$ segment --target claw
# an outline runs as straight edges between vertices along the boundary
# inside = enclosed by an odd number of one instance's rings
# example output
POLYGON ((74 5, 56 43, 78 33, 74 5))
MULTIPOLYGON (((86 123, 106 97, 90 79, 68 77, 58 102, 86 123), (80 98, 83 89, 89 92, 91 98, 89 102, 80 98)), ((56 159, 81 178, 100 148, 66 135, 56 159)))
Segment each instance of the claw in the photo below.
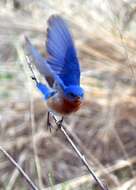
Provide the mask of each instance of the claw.
MULTIPOLYGON (((53 128, 53 126, 50 121, 50 116, 54 117, 53 113, 49 111, 48 110, 47 121, 47 129, 50 130, 50 133, 53 128)), ((56 121, 55 122, 57 126, 56 132, 59 128, 61 128, 64 118, 63 116, 61 119, 57 121, 55 118, 56 121)))
POLYGON ((60 128, 61 128, 64 118, 63 116, 59 121, 57 121, 56 125, 57 123, 57 127, 56 131, 60 128))
POLYGON ((57 120, 57 126, 60 126, 60 128, 63 122, 63 118, 64 120, 63 116, 58 122, 57 120))

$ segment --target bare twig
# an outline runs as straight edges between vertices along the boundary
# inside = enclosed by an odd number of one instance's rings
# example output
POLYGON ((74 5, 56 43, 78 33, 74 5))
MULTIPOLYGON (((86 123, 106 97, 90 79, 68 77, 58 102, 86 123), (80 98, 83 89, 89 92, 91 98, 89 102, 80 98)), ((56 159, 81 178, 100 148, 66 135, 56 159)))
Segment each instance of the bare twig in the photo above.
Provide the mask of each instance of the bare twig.
MULTIPOLYGON (((19 172, 17 168, 15 168, 12 174, 10 179, 6 188, 6 190, 12 190, 15 183, 19 175, 19 172)), ((20 165, 20 168, 22 166, 25 160, 26 156, 26 152, 25 152, 21 154, 19 160, 18 161, 18 165, 20 165)))
POLYGON ((39 190, 37 186, 36 188, 36 186, 32 181, 30 178, 24 171, 20 166, 11 156, 4 148, 0 146, 0 150, 9 160, 18 170, 22 176, 23 176, 29 185, 31 186, 32 190, 39 190))
MULTIPOLYGON (((30 117, 31 121, 32 133, 32 138, 34 154, 34 158, 37 172, 39 185, 40 189, 44 188, 43 187, 42 179, 41 170, 40 161, 38 155, 36 144, 36 140, 34 135, 35 133, 35 118, 34 113, 33 100, 32 96, 28 96, 30 97, 30 117)), ((32 74, 31 78, 36 82, 36 84, 39 82, 32 67, 32 62, 30 57, 28 56, 30 55, 27 55, 26 54, 25 59, 32 74)), ((30 93, 31 89, 29 92, 30 95, 31 91, 30 93)), ((27 37, 26 38, 27 40, 27 37)))
MULTIPOLYGON (((30 100, 30 117, 31 121, 32 135, 32 142, 34 153, 34 157, 36 169, 37 171, 38 181, 40 189, 43 189, 42 176, 41 166, 39 156, 38 157, 38 152, 36 144, 36 137, 35 139, 36 129, 35 118, 34 109, 33 98, 31 95, 30 100)), ((37 79, 35 79, 36 81, 37 83, 37 79)))
POLYGON ((37 81, 35 82, 38 83, 38 79, 37 79, 33 70, 31 61, 29 57, 29 56, 26 55, 25 57, 26 59, 26 63, 27 61, 28 66, 32 73, 32 78, 31 76, 32 80, 33 80, 37 81))
POLYGON ((52 116, 57 126, 65 136, 68 141, 71 145, 74 150, 81 160, 82 162, 88 170, 92 177, 93 177, 97 184, 100 188, 102 190, 108 190, 108 187, 102 183, 102 182, 96 175, 92 169, 89 165, 85 157, 79 150, 75 144, 70 137, 68 133, 69 133, 67 129, 66 130, 65 126, 59 123, 54 115, 52 113, 52 116))

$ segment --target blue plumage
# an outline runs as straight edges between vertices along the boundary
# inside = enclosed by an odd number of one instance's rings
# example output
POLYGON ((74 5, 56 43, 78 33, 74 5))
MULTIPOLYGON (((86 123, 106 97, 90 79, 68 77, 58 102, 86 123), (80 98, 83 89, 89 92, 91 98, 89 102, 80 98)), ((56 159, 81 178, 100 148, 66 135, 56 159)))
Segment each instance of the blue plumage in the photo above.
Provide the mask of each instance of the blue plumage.
POLYGON ((39 71, 46 79, 50 87, 53 86, 54 83, 56 83, 61 86, 61 88, 65 89, 63 88, 65 88, 64 85, 63 81, 60 78, 52 69, 45 58, 43 58, 41 54, 39 52, 31 43, 27 37, 26 38, 27 46, 26 46, 28 51, 30 55, 33 59, 36 67, 39 71))
POLYGON ((51 91, 47 86, 41 83, 37 83, 37 87, 42 93, 43 95, 44 93, 44 97, 46 100, 50 97, 55 93, 55 91, 51 91))
POLYGON ((63 19, 59 16, 52 16, 48 21, 47 37, 46 44, 47 58, 42 57, 38 50, 32 45, 28 38, 26 38, 26 44, 29 55, 32 57, 36 67, 39 71, 45 78, 49 86, 47 86, 41 83, 37 83, 37 87, 42 93, 47 101, 47 103, 49 98, 50 105, 52 109, 59 110, 58 112, 65 113, 70 112, 71 108, 71 112, 77 110, 83 98, 84 92, 80 85, 80 68, 78 59, 73 40, 68 28, 66 24, 63 19), (66 105, 70 107, 65 108, 66 105))
POLYGON ((47 43, 46 41, 47 52, 49 53, 49 57, 48 62, 53 70, 57 73, 62 80, 66 86, 71 85, 79 85, 80 83, 80 68, 79 63, 77 57, 76 51, 74 45, 71 35, 66 24, 62 18, 58 16, 52 16, 49 20, 48 22, 49 26, 47 36, 47 43))

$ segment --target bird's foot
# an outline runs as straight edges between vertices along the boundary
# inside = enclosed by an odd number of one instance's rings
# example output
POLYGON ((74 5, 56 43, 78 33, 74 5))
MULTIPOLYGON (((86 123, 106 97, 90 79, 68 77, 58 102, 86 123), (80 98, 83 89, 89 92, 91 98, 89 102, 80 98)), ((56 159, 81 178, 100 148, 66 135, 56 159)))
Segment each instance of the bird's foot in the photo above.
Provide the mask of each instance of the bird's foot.
POLYGON ((57 127, 57 131, 60 127, 61 128, 64 118, 63 116, 61 119, 56 122, 57 127))
POLYGON ((52 112, 48 111, 47 120, 47 129, 50 130, 50 133, 54 127, 51 122, 50 119, 53 118, 57 127, 56 131, 60 128, 61 128, 64 118, 63 116, 60 120, 57 121, 55 117, 52 112))

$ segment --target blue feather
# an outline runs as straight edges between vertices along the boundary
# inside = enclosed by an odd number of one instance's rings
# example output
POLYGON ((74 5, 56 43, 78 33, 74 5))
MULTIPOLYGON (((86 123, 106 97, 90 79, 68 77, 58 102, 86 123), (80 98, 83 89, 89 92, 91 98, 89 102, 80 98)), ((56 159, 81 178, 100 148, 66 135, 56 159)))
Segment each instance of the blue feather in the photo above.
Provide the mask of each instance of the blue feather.
POLYGON ((26 38, 26 46, 28 51, 30 55, 33 59, 36 67, 39 71, 46 79, 50 87, 53 86, 54 83, 57 83, 60 87, 64 89, 65 87, 63 82, 58 75, 55 74, 55 73, 50 66, 45 58, 43 58, 41 54, 39 52, 31 43, 27 37, 26 38))
POLYGON ((48 100, 48 98, 52 96, 55 92, 48 89, 50 88, 46 87, 47 86, 41 83, 37 83, 37 87, 41 92, 43 94, 45 99, 48 100))
POLYGON ((49 55, 49 59, 47 61, 56 74, 60 77, 66 86, 71 85, 79 85, 80 83, 80 68, 74 45, 71 34, 70 33, 66 24, 62 18, 58 16, 53 16, 49 19, 48 23, 49 25, 47 35, 47 40, 46 45, 47 51, 49 55))
POLYGON ((80 68, 73 40, 71 35, 66 24, 63 19, 59 16, 53 16, 48 20, 48 24, 49 26, 47 32, 47 37, 46 48, 48 53, 48 57, 47 59, 43 58, 37 49, 32 45, 30 41, 26 37, 26 43, 28 50, 28 51, 32 57, 36 66, 39 71, 46 79, 50 86, 51 87, 53 87, 53 84, 56 83, 62 88, 65 89, 65 86, 74 85, 80 85, 80 68))

